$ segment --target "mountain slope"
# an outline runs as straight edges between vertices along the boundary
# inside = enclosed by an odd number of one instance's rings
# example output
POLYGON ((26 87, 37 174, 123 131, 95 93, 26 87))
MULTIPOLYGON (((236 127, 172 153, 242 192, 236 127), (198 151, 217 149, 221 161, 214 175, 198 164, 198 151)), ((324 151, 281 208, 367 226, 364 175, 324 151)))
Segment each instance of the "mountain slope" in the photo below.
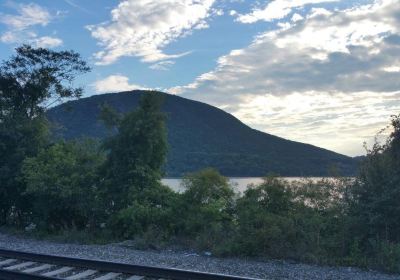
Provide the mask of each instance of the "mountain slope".
MULTIPOLYGON (((356 163, 352 158, 307 144, 291 141, 252 129, 231 115, 215 107, 202 103, 163 93, 159 93, 165 96, 163 111, 167 113, 168 140, 170 147, 166 170, 168 176, 180 176, 185 173, 195 171, 205 167, 214 167, 227 176, 262 176, 271 172, 286 176, 329 176, 329 170, 333 165, 337 167, 343 175, 351 175, 355 173, 356 163)), ((61 136, 67 139, 78 138, 84 136, 102 138, 107 135, 107 131, 98 120, 99 106, 105 102, 121 112, 126 112, 135 108, 143 91, 132 91, 119 93, 99 95, 68 102, 49 110, 48 115, 50 120, 62 126, 61 136)))

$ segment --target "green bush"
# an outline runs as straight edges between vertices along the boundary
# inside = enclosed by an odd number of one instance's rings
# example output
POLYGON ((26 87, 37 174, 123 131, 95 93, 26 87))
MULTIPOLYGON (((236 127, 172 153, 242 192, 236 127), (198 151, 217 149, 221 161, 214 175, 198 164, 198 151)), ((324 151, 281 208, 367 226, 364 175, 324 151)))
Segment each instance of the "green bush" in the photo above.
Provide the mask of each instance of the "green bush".
POLYGON ((158 184, 151 187, 148 187, 139 194, 137 194, 136 199, 127 207, 110 216, 107 225, 113 232, 113 235, 117 238, 132 239, 146 235, 148 238, 153 237, 155 241, 162 241, 167 239, 174 234, 175 228, 174 206, 176 202, 178 194, 175 193, 167 187, 160 184, 158 184))
POLYGON ((89 223, 94 223, 94 218, 96 204, 97 182, 97 170, 104 160, 104 155, 100 153, 95 142, 89 140, 81 142, 61 142, 53 145, 48 148, 41 151, 36 157, 28 158, 24 161, 22 169, 23 179, 27 185, 26 194, 31 198, 33 205, 31 216, 31 220, 41 228, 50 231, 55 231, 71 229, 83 229, 89 226, 89 223))
POLYGON ((179 217, 179 234, 194 241, 195 245, 203 249, 211 249, 222 242, 226 241, 233 230, 235 199, 236 194, 226 178, 221 175, 214 169, 205 169, 198 172, 190 174, 184 177, 182 185, 185 190, 180 196, 180 200, 176 212, 177 217, 179 217))
POLYGON ((247 255, 259 255, 277 257, 282 257, 287 255, 288 251, 291 251, 294 245, 296 233, 294 225, 294 221, 290 216, 291 211, 293 210, 292 193, 291 189, 287 187, 283 181, 273 177, 266 177, 264 182, 257 186, 251 186, 244 192, 244 196, 238 199, 237 206, 238 228, 239 234, 238 241, 240 252, 247 255))

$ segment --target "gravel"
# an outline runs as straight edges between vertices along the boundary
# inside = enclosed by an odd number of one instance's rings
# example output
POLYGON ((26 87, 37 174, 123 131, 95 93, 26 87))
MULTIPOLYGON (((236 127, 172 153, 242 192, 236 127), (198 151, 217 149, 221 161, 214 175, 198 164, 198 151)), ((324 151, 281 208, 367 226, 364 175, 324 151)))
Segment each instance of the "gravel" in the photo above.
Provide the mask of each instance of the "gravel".
POLYGON ((210 256, 193 253, 183 252, 176 252, 171 250, 159 251, 144 251, 128 248, 124 243, 120 244, 98 245, 86 245, 59 243, 55 242, 36 240, 24 237, 15 236, 8 234, 0 233, 0 248, 47 254, 79 258, 85 258, 133 264, 175 268, 199 271, 234 275, 264 279, 294 279, 299 280, 312 279, 335 280, 350 279, 355 280, 396 279, 400 279, 400 275, 393 275, 385 274, 373 271, 364 271, 359 269, 347 267, 339 267, 317 266, 291 262, 279 261, 269 261, 263 262, 245 259, 229 258, 218 258, 210 256))

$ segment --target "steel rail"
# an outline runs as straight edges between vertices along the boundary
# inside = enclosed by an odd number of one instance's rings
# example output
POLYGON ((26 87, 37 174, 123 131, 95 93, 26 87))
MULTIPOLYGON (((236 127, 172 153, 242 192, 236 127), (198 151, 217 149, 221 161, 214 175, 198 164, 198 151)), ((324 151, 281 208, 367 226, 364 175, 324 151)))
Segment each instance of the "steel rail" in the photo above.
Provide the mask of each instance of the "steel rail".
MULTIPOLYGON (((97 270, 101 272, 112 272, 149 277, 158 278, 178 280, 257 280, 254 278, 243 277, 211 273, 208 273, 184 270, 172 268, 166 268, 119 263, 77 258, 66 257, 42 254, 0 249, 0 257, 21 260, 31 261, 41 263, 66 266, 97 270)), ((19 272, 20 278, 12 278, 14 273, 16 275, 18 272, 5 271, 0 269, 0 279, 27 279, 31 280, 40 279, 59 279, 57 278, 52 278, 35 275, 36 278, 24 278, 30 275, 19 272), (10 277, 8 278, 2 278, 2 274, 10 277)))

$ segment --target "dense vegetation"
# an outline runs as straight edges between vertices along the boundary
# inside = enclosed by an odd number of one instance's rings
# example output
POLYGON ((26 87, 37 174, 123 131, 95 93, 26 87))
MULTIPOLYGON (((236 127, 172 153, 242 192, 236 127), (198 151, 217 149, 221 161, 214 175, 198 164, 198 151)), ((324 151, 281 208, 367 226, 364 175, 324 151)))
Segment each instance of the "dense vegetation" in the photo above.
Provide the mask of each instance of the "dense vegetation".
POLYGON ((164 95, 153 91, 143 94, 136 110, 121 115, 105 104, 101 110, 101 120, 111 132, 105 141, 89 140, 56 141, 50 134, 45 105, 58 99, 79 96, 81 90, 70 85, 76 75, 90 70, 77 54, 73 52, 57 52, 25 46, 17 49, 16 55, 0 67, 0 220, 3 225, 16 227, 47 235, 80 233, 93 239, 117 240, 132 239, 139 246, 156 246, 172 244, 213 252, 222 255, 286 258, 316 263, 355 265, 396 272, 400 271, 400 144, 400 116, 392 118, 393 131, 385 144, 375 144, 362 162, 359 174, 355 179, 337 178, 315 182, 306 180, 291 183, 270 175, 260 185, 252 185, 242 194, 238 194, 227 178, 211 168, 187 174, 183 180, 184 192, 176 193, 160 183, 168 149, 165 122, 166 116, 161 110, 164 95))
MULTIPOLYGON (((329 176, 333 165, 339 170, 342 175, 355 175, 358 162, 349 157, 313 146, 287 140, 252 129, 231 115, 221 110, 206 104, 163 93, 158 93, 164 96, 162 110, 166 115, 169 149, 165 169, 167 177, 180 177, 185 174, 209 167, 219 170, 223 175, 232 177, 253 176, 261 177, 271 172, 285 176, 329 176)), ((64 139, 77 139, 83 136, 104 139, 110 134, 108 129, 98 120, 102 105, 106 103, 120 113, 127 113, 137 108, 141 97, 146 91, 135 91, 111 94, 104 94, 69 102, 49 110, 48 116, 51 121, 59 125, 58 136, 64 139)))

